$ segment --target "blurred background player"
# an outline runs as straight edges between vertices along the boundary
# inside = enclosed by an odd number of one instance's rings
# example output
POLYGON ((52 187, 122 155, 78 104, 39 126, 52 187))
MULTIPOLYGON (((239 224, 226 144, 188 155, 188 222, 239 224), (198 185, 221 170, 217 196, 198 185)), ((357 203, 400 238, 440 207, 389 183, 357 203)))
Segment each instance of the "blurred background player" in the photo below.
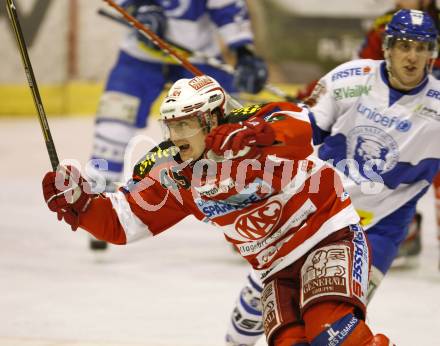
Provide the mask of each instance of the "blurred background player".
MULTIPOLYGON (((440 130, 439 108, 440 104, 440 81, 429 74, 438 50, 438 33, 433 21, 427 13, 414 10, 400 10, 386 27, 383 47, 385 60, 355 60, 341 65, 331 71, 319 81, 309 101, 311 105, 314 144, 321 144, 318 151, 319 159, 328 160, 347 176, 343 184, 349 194, 367 232, 372 251, 372 264, 368 299, 370 300, 397 255, 399 246, 405 238, 414 215, 417 202, 428 189, 430 184, 440 169, 440 147, 436 138, 440 130), (385 184, 376 185, 376 191, 370 181, 381 181, 385 184), (355 166, 349 166, 347 162, 354 162, 355 166)), ((242 291, 234 309, 226 337, 227 345, 255 345, 261 325, 261 306, 257 304, 261 287, 256 276, 249 276, 247 285, 242 291)))
MULTIPOLYGON (((251 93, 258 93, 267 81, 268 73, 266 65, 262 59, 255 55, 253 45, 254 41, 247 7, 245 1, 231 0, 177 0, 173 1, 161 0, 125 0, 118 3, 126 9, 140 22, 152 29, 157 35, 190 51, 206 57, 221 58, 221 48, 219 38, 235 57, 235 74, 233 75, 204 63, 204 59, 200 58, 199 62, 192 60, 200 70, 213 77, 230 93, 241 91, 251 93)), ((97 111, 92 156, 94 160, 105 160, 108 165, 107 169, 100 168, 100 172, 107 180, 107 190, 112 192, 116 187, 113 183, 120 180, 123 169, 125 149, 137 130, 145 127, 153 103, 161 93, 166 83, 175 81, 181 78, 193 77, 190 73, 167 57, 147 39, 134 30, 122 42, 118 59, 110 74, 97 111)), ((94 249, 106 249, 106 244, 100 241, 91 240, 90 247, 94 249)))
MULTIPOLYGON (((390 21, 394 13, 401 9, 415 9, 424 11, 429 14, 438 30, 439 26, 440 13, 435 0, 400 0, 396 2, 396 7, 375 20, 372 27, 368 32, 362 45, 358 53, 359 58, 380 60, 384 59, 382 47, 382 42, 384 35, 386 26, 390 21)), ((411 225, 407 237, 400 247, 399 253, 393 265, 406 265, 412 263, 411 259, 420 254, 421 250, 421 236, 422 214, 417 211, 415 217, 411 225)), ((440 174, 435 177, 433 184, 436 198, 435 206, 437 217, 437 233, 440 242, 440 174)), ((433 65, 432 73, 438 80, 440 77, 440 59, 437 55, 433 65)), ((440 268, 440 259, 439 261, 439 270, 440 268)))

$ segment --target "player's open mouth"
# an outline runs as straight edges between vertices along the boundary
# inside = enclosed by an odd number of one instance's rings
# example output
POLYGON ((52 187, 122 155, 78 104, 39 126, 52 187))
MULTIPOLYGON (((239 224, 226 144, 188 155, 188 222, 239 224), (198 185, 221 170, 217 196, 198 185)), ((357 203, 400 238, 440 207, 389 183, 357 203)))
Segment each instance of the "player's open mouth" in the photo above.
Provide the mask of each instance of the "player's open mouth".
POLYGON ((190 145, 188 144, 182 144, 178 146, 180 150, 181 151, 185 151, 189 149, 190 147, 190 145))
POLYGON ((410 73, 413 73, 417 68, 414 66, 405 66, 405 70, 410 73))

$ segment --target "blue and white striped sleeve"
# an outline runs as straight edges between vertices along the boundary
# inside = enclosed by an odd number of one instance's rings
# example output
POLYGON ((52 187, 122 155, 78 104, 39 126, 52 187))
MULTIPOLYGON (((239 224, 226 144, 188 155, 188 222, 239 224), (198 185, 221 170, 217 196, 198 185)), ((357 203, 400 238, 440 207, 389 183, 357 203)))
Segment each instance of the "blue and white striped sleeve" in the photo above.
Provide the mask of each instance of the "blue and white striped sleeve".
POLYGON ((218 28, 223 41, 232 49, 245 45, 252 44, 254 40, 248 11, 246 3, 244 0, 207 0, 207 8, 211 18, 218 28))

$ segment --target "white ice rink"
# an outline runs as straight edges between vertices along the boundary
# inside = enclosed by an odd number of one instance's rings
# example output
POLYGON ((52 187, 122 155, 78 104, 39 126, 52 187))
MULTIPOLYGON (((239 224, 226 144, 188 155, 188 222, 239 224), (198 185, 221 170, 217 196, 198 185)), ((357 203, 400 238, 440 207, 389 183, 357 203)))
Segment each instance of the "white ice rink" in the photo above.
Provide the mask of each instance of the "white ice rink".
MULTIPOLYGON (((84 231, 72 232, 44 205, 41 189, 41 179, 50 166, 37 117, 20 120, 0 119, 0 341, 0 346, 95 346, 99 345, 120 346, 146 345, 151 346, 221 346, 229 313, 247 272, 247 266, 234 254, 216 229, 188 220, 162 235, 127 246, 113 246, 98 260, 88 249, 88 239, 84 231)), ((387 276, 370 306, 368 321, 374 332, 385 332, 398 346, 440 345, 440 274, 438 270, 438 245, 436 240, 432 191, 418 205, 424 216, 423 252, 418 267, 404 271, 393 271, 387 276)), ((50 125, 60 158, 78 159, 83 164, 88 157, 92 134, 92 118, 50 118, 50 125)))

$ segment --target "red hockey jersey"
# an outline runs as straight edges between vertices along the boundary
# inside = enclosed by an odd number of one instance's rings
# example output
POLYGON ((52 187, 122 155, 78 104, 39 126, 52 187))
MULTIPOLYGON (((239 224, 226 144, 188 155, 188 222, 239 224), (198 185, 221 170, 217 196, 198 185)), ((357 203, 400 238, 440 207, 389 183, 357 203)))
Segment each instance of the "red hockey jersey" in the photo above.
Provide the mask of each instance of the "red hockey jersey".
POLYGON ((90 208, 80 217, 80 225, 98 238, 117 244, 123 244, 145 236, 154 236, 166 230, 191 214, 201 221, 211 223, 221 228, 226 239, 234 245, 242 255, 264 279, 294 262, 325 238, 339 229, 358 222, 359 218, 342 186, 338 176, 332 167, 312 155, 312 132, 307 109, 281 102, 268 104, 263 106, 257 105, 236 110, 227 116, 227 122, 236 122, 257 117, 271 124, 276 134, 276 144, 261 149, 255 158, 244 157, 218 162, 205 158, 189 164, 180 161, 177 148, 170 142, 163 142, 148 153, 135 167, 132 180, 117 192, 93 199, 90 208))

